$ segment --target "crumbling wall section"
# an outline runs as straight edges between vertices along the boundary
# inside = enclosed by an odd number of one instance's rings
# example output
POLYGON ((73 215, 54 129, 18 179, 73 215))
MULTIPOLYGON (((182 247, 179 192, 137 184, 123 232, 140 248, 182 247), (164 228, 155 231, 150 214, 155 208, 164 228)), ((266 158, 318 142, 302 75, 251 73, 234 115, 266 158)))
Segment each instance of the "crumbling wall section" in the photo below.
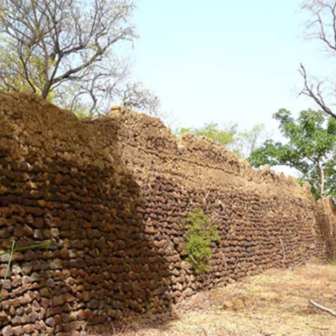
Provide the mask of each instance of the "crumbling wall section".
MULTIPOLYGON (((303 263, 314 257, 324 259, 328 245, 325 241, 322 227, 317 217, 316 203, 308 190, 297 185, 293 179, 278 175, 267 169, 258 172, 230 152, 209 140, 186 135, 177 141, 173 135, 158 119, 119 108, 113 109, 108 116, 91 121, 79 121, 72 113, 60 109, 32 95, 1 93, 0 100, 0 247, 4 251, 10 248, 10 238, 14 236, 17 246, 34 245, 51 239, 52 243, 48 252, 38 249, 15 254, 12 270, 0 303, 0 329, 3 335, 80 335, 83 330, 94 329, 106 332, 113 321, 134 313, 162 313, 170 310, 172 304, 200 290, 258 273, 272 267, 284 267, 303 263), (198 207, 216 224, 221 240, 213 246, 214 254, 210 261, 211 269, 207 275, 195 276, 186 259, 181 223, 185 222, 188 213, 198 207)), ((0 257, 0 278, 4 278, 8 257, 0 257)))

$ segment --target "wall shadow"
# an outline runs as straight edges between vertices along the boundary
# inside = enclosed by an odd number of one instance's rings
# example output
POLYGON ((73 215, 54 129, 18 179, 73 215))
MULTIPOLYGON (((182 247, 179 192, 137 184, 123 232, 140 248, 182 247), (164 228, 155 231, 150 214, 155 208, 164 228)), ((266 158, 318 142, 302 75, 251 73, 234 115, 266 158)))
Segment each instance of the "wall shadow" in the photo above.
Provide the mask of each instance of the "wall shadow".
MULTIPOLYGON (((146 226, 144 217, 148 211, 145 198, 140 187, 123 165, 119 156, 115 155, 110 165, 100 169, 95 163, 82 166, 77 162, 61 159, 56 155, 52 160, 45 158, 42 166, 35 165, 37 153, 31 150, 24 161, 13 161, 2 151, 0 159, 10 165, 10 169, 1 169, 0 181, 4 188, 1 194, 0 221, 1 249, 8 249, 10 245, 9 238, 14 236, 17 246, 35 245, 48 240, 52 241, 49 250, 37 249, 15 254, 11 272, 0 306, 0 315, 1 331, 12 329, 18 336, 37 332, 42 335, 83 335, 85 331, 105 333, 111 330, 111 324, 118 320, 127 318, 135 314, 156 314, 169 313, 171 309, 171 295, 169 287, 169 264, 164 255, 165 250, 156 246, 157 232, 151 227, 146 226)), ((7 258, 2 257, 0 267, 0 277, 4 278, 7 258)))

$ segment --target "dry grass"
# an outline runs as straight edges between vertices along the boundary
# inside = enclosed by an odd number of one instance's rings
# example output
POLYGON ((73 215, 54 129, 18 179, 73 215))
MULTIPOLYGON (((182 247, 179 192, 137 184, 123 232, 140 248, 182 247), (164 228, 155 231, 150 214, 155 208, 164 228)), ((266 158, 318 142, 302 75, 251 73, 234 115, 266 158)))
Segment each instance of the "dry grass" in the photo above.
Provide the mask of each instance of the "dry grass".
POLYGON ((336 266, 330 265, 310 265, 291 270, 270 270, 261 275, 247 278, 243 281, 196 295, 177 307, 171 317, 156 317, 130 322, 125 326, 123 332, 113 332, 109 335, 122 336, 173 336, 177 335, 186 336, 313 336, 336 336, 336 318, 329 315, 309 305, 308 300, 311 299, 336 310, 336 266))

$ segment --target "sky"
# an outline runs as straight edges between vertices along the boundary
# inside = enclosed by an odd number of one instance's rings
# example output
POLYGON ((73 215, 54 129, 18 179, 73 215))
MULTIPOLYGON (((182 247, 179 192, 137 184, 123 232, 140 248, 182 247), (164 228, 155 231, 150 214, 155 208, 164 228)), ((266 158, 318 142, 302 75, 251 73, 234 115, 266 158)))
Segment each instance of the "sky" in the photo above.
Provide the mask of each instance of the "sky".
POLYGON ((285 108, 296 114, 303 109, 317 108, 310 99, 302 96, 298 98, 298 93, 302 87, 302 79, 298 70, 301 61, 309 72, 317 76, 323 75, 328 72, 328 60, 321 52, 321 45, 303 38, 305 16, 299 8, 301 0, 284 0, 280 1, 260 0, 255 1, 247 0, 234 1, 220 0, 140 0, 134 18, 140 38, 134 43, 134 76, 157 94, 161 101, 163 110, 173 114, 174 126, 185 127, 198 127, 210 122, 216 122, 220 124, 237 123, 241 130, 247 130, 260 123, 264 123, 268 132, 277 135, 277 123, 271 116, 281 108, 285 108))

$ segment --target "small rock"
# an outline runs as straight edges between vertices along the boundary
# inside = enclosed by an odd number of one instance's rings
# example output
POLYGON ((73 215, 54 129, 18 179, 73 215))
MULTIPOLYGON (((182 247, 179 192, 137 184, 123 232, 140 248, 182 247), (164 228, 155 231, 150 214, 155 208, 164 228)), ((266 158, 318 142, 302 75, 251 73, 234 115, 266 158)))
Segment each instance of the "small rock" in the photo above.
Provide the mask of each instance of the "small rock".
POLYGON ((14 335, 14 334, 13 330, 11 326, 7 326, 3 328, 2 331, 3 336, 10 336, 14 335))
POLYGON ((49 327, 54 327, 56 323, 55 319, 52 317, 48 318, 46 321, 46 325, 51 326, 49 327))

